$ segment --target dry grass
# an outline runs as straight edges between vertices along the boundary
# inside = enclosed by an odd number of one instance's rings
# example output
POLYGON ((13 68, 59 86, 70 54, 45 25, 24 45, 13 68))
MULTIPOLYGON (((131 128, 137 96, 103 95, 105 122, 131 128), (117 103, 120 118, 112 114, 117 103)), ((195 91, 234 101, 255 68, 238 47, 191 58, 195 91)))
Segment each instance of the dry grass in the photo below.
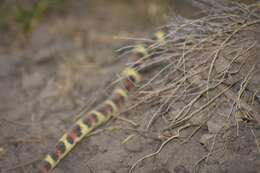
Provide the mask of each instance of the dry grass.
MULTIPOLYGON (((159 64, 163 67, 158 70, 151 76, 147 80, 137 91, 137 103, 128 107, 127 112, 143 104, 157 105, 158 109, 153 113, 147 121, 144 131, 155 131, 159 133, 159 136, 164 136, 167 131, 170 133, 178 128, 178 135, 172 138, 179 137, 179 131, 194 121, 200 114, 204 116, 199 124, 193 124, 197 126, 192 134, 187 137, 186 142, 192 137, 195 132, 213 116, 217 116, 218 113, 208 116, 213 112, 210 110, 220 110, 220 107, 224 105, 230 107, 230 113, 225 115, 228 126, 236 125, 237 129, 237 134, 239 137, 239 121, 254 122, 260 124, 260 118, 256 108, 260 104, 256 102, 258 89, 251 86, 252 80, 256 78, 258 56, 256 52, 259 42, 256 38, 260 25, 260 9, 258 4, 248 6, 234 3, 230 4, 214 3, 208 0, 207 5, 211 6, 208 11, 203 11, 205 17, 200 18, 195 20, 177 19, 169 25, 165 26, 168 31, 166 38, 166 44, 162 45, 155 43, 148 48, 152 52, 156 52, 160 55, 148 60, 138 69, 142 72, 148 69, 153 69, 154 65, 159 64), (158 121, 164 121, 164 127, 156 125, 158 121), (183 102, 186 106, 175 106, 183 102), (246 98, 249 92, 250 99, 246 98)), ((132 172, 134 168, 138 163, 159 153, 171 137, 162 143, 160 148, 155 152, 147 155, 139 159, 131 168, 129 172, 132 172)), ((209 154, 196 163, 193 169, 203 160, 208 160, 209 156, 217 152, 213 147, 209 154)))

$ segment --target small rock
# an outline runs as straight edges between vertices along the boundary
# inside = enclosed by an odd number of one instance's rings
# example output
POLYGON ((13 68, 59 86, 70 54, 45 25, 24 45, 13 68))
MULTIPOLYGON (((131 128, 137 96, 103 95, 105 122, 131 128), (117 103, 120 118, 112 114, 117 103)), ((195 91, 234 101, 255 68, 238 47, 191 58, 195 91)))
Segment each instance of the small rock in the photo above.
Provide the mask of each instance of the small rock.
POLYGON ((211 141, 214 137, 214 134, 207 134, 209 133, 202 135, 202 137, 200 139, 200 143, 205 146, 209 151, 210 147, 211 141))
POLYGON ((132 139, 131 139, 128 141, 123 145, 126 150, 130 152, 136 153, 142 151, 145 145, 143 144, 142 140, 139 139, 141 138, 136 137, 132 139))
POLYGON ((211 121, 211 120, 207 122, 208 129, 209 133, 214 133, 212 134, 217 133, 222 129, 222 128, 224 125, 224 123, 223 122, 211 121))
POLYGON ((207 123, 207 125, 209 133, 215 134, 219 132, 225 125, 225 122, 223 118, 224 117, 216 116, 214 118, 210 119, 207 123))

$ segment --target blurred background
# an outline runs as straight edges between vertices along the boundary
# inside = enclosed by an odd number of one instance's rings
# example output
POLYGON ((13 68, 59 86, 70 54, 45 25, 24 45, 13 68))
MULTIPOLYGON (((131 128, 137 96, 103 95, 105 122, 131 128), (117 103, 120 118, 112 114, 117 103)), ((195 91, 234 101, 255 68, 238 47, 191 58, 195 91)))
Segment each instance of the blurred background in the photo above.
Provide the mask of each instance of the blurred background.
MULTIPOLYGON (((116 20, 120 23, 127 23, 134 19, 135 25, 158 25, 165 21, 168 17, 177 14, 189 18, 194 17, 198 11, 198 7, 195 7, 200 1, 195 2, 191 0, 145 0, 141 2, 137 0, 113 0, 109 1, 101 0, 80 0, 76 1, 70 0, 2 0, 0 3, 0 28, 1 32, 13 31, 17 32, 21 31, 26 32, 32 32, 38 25, 54 18, 54 17, 62 19, 70 15, 85 16, 91 17, 99 19, 97 22, 105 22, 106 18, 112 21, 116 20)), ((256 2, 258 0, 234 0, 232 1, 242 2, 248 4, 256 2)))

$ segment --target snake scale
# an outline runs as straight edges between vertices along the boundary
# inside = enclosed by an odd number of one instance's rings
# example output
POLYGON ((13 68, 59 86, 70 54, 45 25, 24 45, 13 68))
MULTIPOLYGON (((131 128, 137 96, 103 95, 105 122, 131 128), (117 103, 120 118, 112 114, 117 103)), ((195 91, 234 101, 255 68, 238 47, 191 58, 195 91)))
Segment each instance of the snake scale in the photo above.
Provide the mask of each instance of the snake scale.
MULTIPOLYGON (((122 77, 120 80, 121 85, 116 86, 109 98, 106 100, 95 109, 87 113, 81 118, 75 122, 75 123, 62 137, 56 145, 54 150, 50 151, 45 157, 39 164, 39 168, 37 169, 37 173, 50 173, 70 151, 87 135, 95 129, 108 122, 111 117, 116 115, 122 107, 126 101, 128 97, 130 92, 141 82, 142 74, 136 68, 143 64, 145 59, 151 57, 151 52, 149 52, 147 48, 152 45, 150 43, 143 44, 139 44, 134 47, 131 52, 133 56, 133 65, 124 69, 122 73, 122 77)), ((151 40, 159 44, 163 44, 165 40, 166 34, 165 30, 161 30, 154 33, 151 40)))

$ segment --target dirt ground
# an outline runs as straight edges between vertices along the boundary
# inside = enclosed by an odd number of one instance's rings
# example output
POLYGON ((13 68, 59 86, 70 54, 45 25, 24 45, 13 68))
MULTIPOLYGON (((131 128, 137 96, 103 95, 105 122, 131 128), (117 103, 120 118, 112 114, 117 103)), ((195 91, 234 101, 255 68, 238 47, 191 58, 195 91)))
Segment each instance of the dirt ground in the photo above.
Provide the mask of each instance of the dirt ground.
MULTIPOLYGON (((113 51, 128 42, 130 38, 146 37, 160 26, 164 25, 170 16, 174 16, 175 3, 168 1, 161 3, 155 0, 142 3, 135 1, 118 1, 92 0, 69 3, 67 6, 68 10, 65 14, 50 16, 42 21, 26 38, 18 34, 16 38, 0 45, 0 171, 4 173, 25 173, 34 172, 38 162, 56 143, 62 135, 80 115, 83 110, 87 111, 99 104, 111 91, 110 83, 115 80, 117 75, 125 66, 127 58, 117 57, 113 51)), ((260 173, 260 148, 259 143, 260 127, 242 122, 240 126, 240 136, 236 137, 236 127, 230 128, 214 136, 214 140, 222 152, 213 156, 207 155, 212 146, 201 144, 201 137, 208 133, 207 127, 202 127, 187 143, 182 142, 195 130, 190 128, 182 132, 181 137, 177 138, 166 145, 158 155, 147 159, 136 166, 134 173, 190 173, 192 169, 204 173, 260 173)), ((159 108, 155 105, 145 104, 137 108, 126 112, 121 115, 137 123, 137 127, 124 121, 118 120, 113 120, 103 127, 104 130, 85 139, 61 162, 53 172, 58 173, 127 173, 129 169, 138 159, 157 150, 162 141, 156 137, 156 128, 162 124, 158 123, 147 135, 140 134, 133 129, 141 129, 146 123, 148 118, 159 108)), ((128 105, 135 103, 133 98, 128 105)))

